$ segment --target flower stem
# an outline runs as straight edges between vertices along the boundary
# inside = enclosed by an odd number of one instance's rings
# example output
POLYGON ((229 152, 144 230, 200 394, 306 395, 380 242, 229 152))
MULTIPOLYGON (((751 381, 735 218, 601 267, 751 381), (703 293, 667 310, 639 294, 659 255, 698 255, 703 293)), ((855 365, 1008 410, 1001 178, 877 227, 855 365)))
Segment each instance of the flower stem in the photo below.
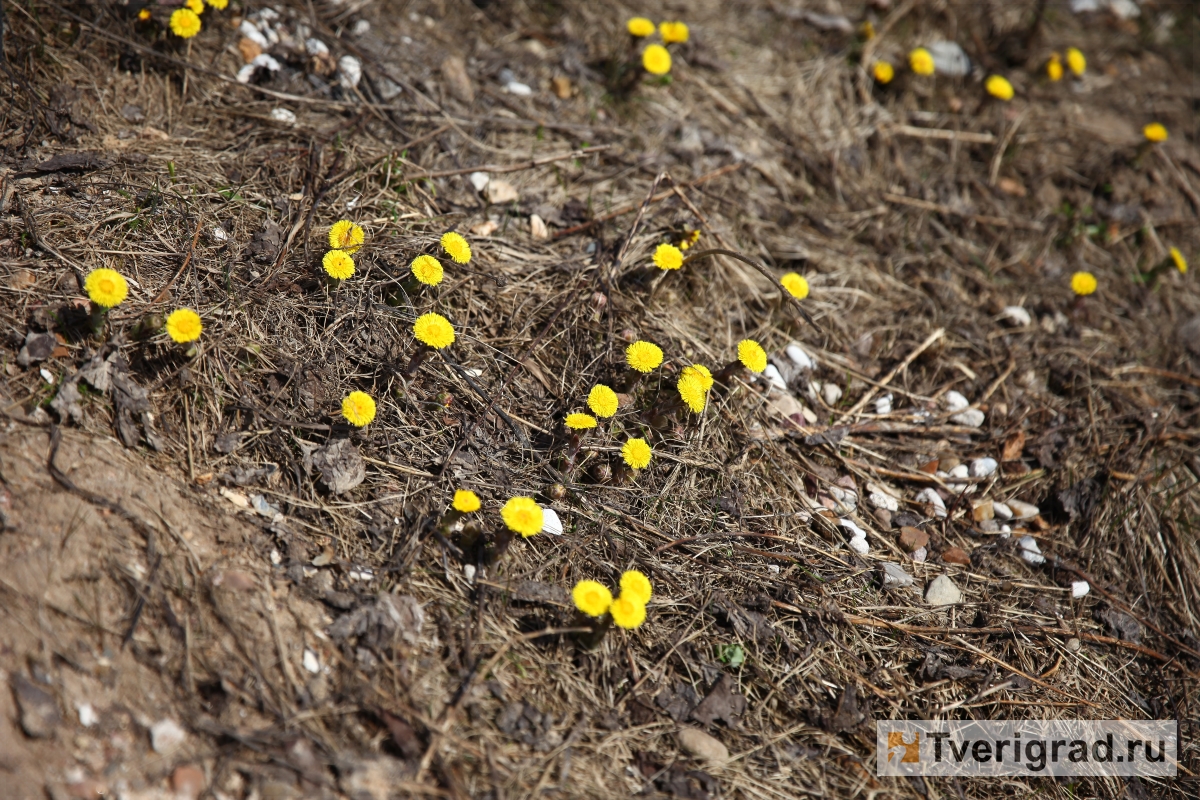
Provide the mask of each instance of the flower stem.
POLYGON ((418 344, 415 351, 408 364, 404 372, 404 377, 411 377, 420 367, 423 361, 429 354, 433 352, 433 349, 425 345, 418 344))

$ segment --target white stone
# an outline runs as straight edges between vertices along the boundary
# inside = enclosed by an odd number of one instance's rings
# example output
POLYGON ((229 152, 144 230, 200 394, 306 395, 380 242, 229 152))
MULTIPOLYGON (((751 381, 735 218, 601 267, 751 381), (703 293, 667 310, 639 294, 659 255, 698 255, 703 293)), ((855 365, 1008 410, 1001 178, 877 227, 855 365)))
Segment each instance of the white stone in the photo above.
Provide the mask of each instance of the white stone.
POLYGON ((729 752, 725 745, 709 734, 696 728, 685 727, 680 729, 677 736, 681 749, 700 760, 719 765, 727 761, 729 757, 729 752))
POLYGON ((41 376, 48 384, 53 385, 55 384, 55 377, 47 368, 42 368, 38 371, 41 376))
POLYGON ((352 89, 357 86, 361 79, 362 75, 362 64, 355 56, 345 55, 338 60, 339 80, 342 86, 347 89, 352 89))
POLYGON ((1013 514, 1013 519, 1020 520, 1030 519, 1037 516, 1040 512, 1037 506, 1017 500, 1010 500, 1006 504, 1013 514))
POLYGON ((928 554, 926 547, 921 547, 911 553, 911 557, 914 563, 922 563, 926 561, 928 554))
POLYGON ((351 34, 357 37, 363 36, 370 31, 371 27, 370 22, 364 19, 360 19, 355 21, 351 27, 351 34))
POLYGON ((1098 11, 1100 7, 1100 0, 1070 0, 1070 7, 1073 12, 1077 14, 1081 13, 1098 11))
POLYGON ((85 727, 91 727, 99 721, 99 717, 90 702, 79 702, 75 705, 79 718, 80 724, 85 727))
POLYGON ((468 584, 473 584, 476 576, 476 566, 469 564, 463 566, 463 575, 468 584))
POLYGON ((1140 16, 1140 9, 1136 2, 1132 0, 1108 0, 1107 5, 1114 15, 1123 20, 1131 19, 1140 16))
POLYGON ((860 555, 868 555, 870 548, 865 536, 856 536, 848 541, 848 546, 860 555))
POLYGON ((515 81, 511 81, 506 84, 505 89, 508 93, 520 96, 531 96, 533 92, 532 88, 526 84, 515 81))
POLYGON ((1073 598, 1078 598, 1087 595, 1090 591, 1090 584, 1086 581, 1075 581, 1071 583, 1071 593, 1073 598))
POLYGON ((319 661, 317 656, 311 649, 305 649, 302 660, 303 668, 313 674, 319 673, 320 669, 319 661))
POLYGON ((954 77, 963 77, 971 71, 971 61, 961 46, 951 41, 940 41, 929 44, 927 48, 933 59, 937 74, 954 77))
POLYGON ((519 194, 514 185, 507 181, 498 180, 490 180, 487 185, 485 194, 488 202, 497 205, 519 201, 519 194))
POLYGON ((926 488, 917 494, 916 498, 916 502, 921 503, 927 503, 933 505, 936 516, 943 517, 947 515, 945 504, 939 494, 931 488, 926 488))
POLYGON ((542 532, 557 536, 563 535, 564 530, 563 525, 556 511, 551 508, 543 508, 543 523, 542 532))
POLYGON ((843 392, 841 388, 831 382, 827 382, 822 387, 821 391, 822 397, 826 404, 831 407, 835 406, 843 396, 843 392))
POLYGON ((893 395, 889 393, 882 397, 875 399, 874 403, 875 407, 875 413, 881 415, 890 414, 893 409, 892 403, 893 401, 893 395))
POLYGON ((214 240, 222 242, 229 240, 228 234, 222 226, 218 225, 211 228, 211 235, 214 240))
POLYGON ((1045 558, 1041 553, 1040 549, 1035 539, 1031 536, 1022 536, 1018 541, 1018 546, 1021 558, 1031 565, 1039 565, 1045 562, 1045 558))
POLYGON ((898 511, 899 507, 898 501, 894 498, 887 494, 876 490, 868 495, 868 501, 873 507, 893 512, 898 511))
POLYGON ((1029 327, 1032 323, 1032 319, 1030 313, 1021 306, 1006 306, 1000 314, 1001 319, 1016 327, 1029 327))
POLYGON ((315 56, 324 55, 329 53, 329 48, 322 40, 315 38, 309 38, 304 43, 306 53, 310 56, 315 56))
POLYGON ((1013 512, 1007 504, 1000 502, 994 502, 993 507, 994 513, 996 518, 1002 520, 1010 520, 1013 516, 1013 512))
POLYGON ((530 232, 533 239, 540 240, 545 240, 549 238, 549 231, 545 221, 537 214, 530 215, 530 232))
POLYGON ((273 548, 270 553, 270 560, 272 564, 277 566, 282 563, 282 556, 277 549, 273 548))
POLYGON ((948 477, 953 478, 965 478, 969 477, 970 473, 968 465, 964 464, 958 464, 949 471, 948 477))
POLYGON ((970 466, 970 475, 977 478, 985 478, 995 473, 998 467, 998 463, 995 459, 988 457, 984 457, 973 461, 970 466))
POLYGON ((951 390, 945 393, 943 400, 945 406, 949 412, 957 412, 969 408, 970 402, 962 394, 953 390, 951 390))
POLYGON ((885 562, 881 565, 882 585, 886 588, 896 588, 909 586, 914 583, 914 578, 907 573, 903 568, 898 565, 891 562, 885 562))
POLYGON ((952 415, 950 420, 956 424, 968 427, 979 428, 985 420, 985 416, 984 412, 978 409, 969 409, 960 413, 952 415))
POLYGON ((817 361, 798 344, 793 342, 786 347, 785 353, 790 360, 803 370, 815 370, 817 366, 817 361))
POLYGON ((270 43, 267 39, 258 29, 253 23, 247 20, 243 20, 238 30, 242 36, 252 41, 260 47, 266 49, 270 47, 270 43))
POLYGON ((186 738, 186 733, 175 721, 168 718, 155 723, 150 729, 152 747, 155 752, 161 754, 167 754, 172 752, 182 745, 186 738))
POLYGON ((945 575, 940 575, 931 582, 926 590, 925 599, 928 604, 935 606, 955 605, 962 602, 963 596, 961 592, 951 579, 945 575))
POLYGON ((277 72, 281 68, 279 63, 275 58, 268 54, 263 53, 256 56, 251 62, 251 66, 265 68, 272 72, 277 72))
POLYGON ((477 192, 482 192, 488 184, 490 180, 490 175, 485 172, 481 172, 477 171, 472 173, 468 176, 468 180, 477 192))
POLYGON ((277 122, 288 125, 294 125, 296 122, 296 116, 291 110, 284 108, 274 108, 270 113, 270 118, 277 122))
POLYGON ((774 364, 768 364, 764 371, 763 375, 768 380, 772 387, 781 391, 787 391, 787 384, 777 368, 774 364))
POLYGON ((851 535, 856 538, 859 537, 866 538, 866 531, 859 527, 856 523, 851 520, 843 518, 839 520, 840 525, 851 531, 851 535))

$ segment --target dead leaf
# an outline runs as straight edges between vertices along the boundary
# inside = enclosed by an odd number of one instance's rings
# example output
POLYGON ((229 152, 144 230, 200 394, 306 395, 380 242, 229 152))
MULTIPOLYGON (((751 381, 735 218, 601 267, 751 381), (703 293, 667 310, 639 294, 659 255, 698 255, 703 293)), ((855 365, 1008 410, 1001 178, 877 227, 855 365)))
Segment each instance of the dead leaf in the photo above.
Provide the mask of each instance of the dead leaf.
POLYGON ((469 104, 474 102, 475 94, 471 80, 467 71, 465 62, 462 57, 453 54, 442 61, 441 68, 442 74, 452 95, 462 102, 469 104))
POLYGON ((570 79, 564 76, 557 76, 551 79, 552 90, 559 99, 567 99, 571 97, 572 91, 572 87, 570 79))
POLYGON ((1003 448, 1002 455, 1002 460, 1007 461, 1017 460, 1021 457, 1026 441, 1026 436, 1025 432, 1020 430, 1006 438, 1003 448))
POLYGON ((733 683, 729 674, 723 674, 704 699, 692 712, 692 719, 705 725, 713 725, 718 719, 732 728, 737 726, 739 718, 745 711, 747 703, 746 698, 733 690, 733 683))
POLYGON ((261 46, 249 38, 243 37, 238 44, 238 50, 242 57, 245 63, 251 63, 257 56, 262 54, 263 51, 261 46))
POLYGON ((322 481, 332 494, 342 494, 360 485, 365 479, 365 464, 357 447, 347 439, 340 439, 327 446, 315 450, 312 455, 312 464, 320 474, 322 481))
POLYGON ((1017 197, 1024 197, 1028 194, 1024 185, 1017 181, 1009 178, 1001 178, 998 182, 999 189, 1006 194, 1017 197))
POLYGON ((851 731, 859 727, 868 717, 866 709, 860 709, 857 698, 857 686, 851 682, 845 689, 839 701, 836 711, 826 722, 826 726, 832 733, 839 733, 851 731))

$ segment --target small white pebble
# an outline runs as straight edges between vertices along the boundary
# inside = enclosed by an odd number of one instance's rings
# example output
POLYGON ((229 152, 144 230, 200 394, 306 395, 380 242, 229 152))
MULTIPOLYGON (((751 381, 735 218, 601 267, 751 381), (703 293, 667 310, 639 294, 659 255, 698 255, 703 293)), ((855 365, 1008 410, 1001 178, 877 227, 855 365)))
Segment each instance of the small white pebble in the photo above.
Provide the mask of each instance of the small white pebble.
POLYGON ((76 704, 80 724, 86 728, 94 725, 100 720, 91 703, 87 702, 81 702, 76 704))
POLYGON ((926 561, 928 553, 926 547, 920 547, 914 551, 911 555, 912 560, 916 563, 922 563, 926 561))
POLYGON ((839 521, 841 525, 851 531, 852 537, 866 537, 866 532, 851 520, 843 518, 839 521))
POLYGON ((526 84, 515 81, 510 81, 505 87, 505 89, 508 93, 519 96, 531 96, 533 92, 532 88, 526 84))
POLYGON ((780 566, 775 564, 768 564, 767 567, 769 571, 775 574, 779 574, 781 570, 780 566))
POLYGON ((970 467, 970 473, 973 477, 982 478, 992 475, 998 469, 998 463, 995 459, 988 457, 973 460, 970 467))
POLYGON ((1086 581, 1074 581, 1071 585, 1071 593, 1073 598, 1078 598, 1087 595, 1090 591, 1090 584, 1086 581))
POLYGON ((1045 562, 1045 558, 1041 553, 1040 549, 1035 539, 1031 536, 1023 536, 1018 541, 1018 545, 1022 559, 1032 565, 1039 565, 1045 562))
POLYGON ((550 508, 543 508, 543 525, 542 532, 557 536, 561 536, 564 531, 563 525, 556 511, 550 508))
POLYGON ((296 123, 296 117, 294 113, 288 109, 284 108, 276 108, 271 111, 269 116, 273 120, 282 124, 293 125, 296 123))
POLYGON ((55 384, 55 377, 49 370, 45 368, 40 368, 39 373, 48 384, 53 385, 55 384))
POLYGON ((1009 506, 1001 502, 994 502, 993 505, 994 514, 997 519, 1004 520, 1008 520, 1013 517, 1013 513, 1009 506))
POLYGON ((320 665, 316 654, 311 649, 305 649, 303 656, 302 662, 305 669, 312 674, 317 674, 320 670, 320 665))
POLYGON ((916 502, 921 503, 927 503, 933 505, 936 517, 944 517, 947 515, 945 503, 937 492, 931 488, 926 488, 917 494, 916 498, 916 502))
POLYGON ((317 56, 329 53, 329 48, 322 40, 315 38, 309 38, 304 43, 306 53, 310 56, 317 56))
POLYGON ((952 478, 967 478, 970 474, 969 467, 965 464, 958 464, 949 471, 948 475, 952 478))
POLYGON ((789 359, 801 369, 810 371, 816 369, 817 363, 815 359, 811 356, 798 344, 793 342, 786 347, 785 352, 789 359))
POLYGON ((485 172, 472 172, 467 178, 477 193, 478 192, 482 192, 486 187, 490 181, 490 175, 485 172))
POLYGON ((360 19, 355 21, 351 27, 351 33, 355 36, 362 36, 369 32, 371 27, 370 22, 364 19, 360 19))
POLYGON ((879 398, 874 401, 875 409, 875 413, 881 415, 890 414, 893 409, 893 395, 889 393, 884 396, 879 398))
POLYGON ((476 566, 469 564, 463 566, 463 575, 468 584, 473 584, 476 576, 476 566))
POLYGON ((894 498, 882 492, 877 491, 869 493, 868 500, 873 507, 894 512, 899 509, 898 501, 894 498))
POLYGON ((831 382, 826 382, 822 387, 821 391, 822 397, 827 405, 834 406, 839 402, 843 395, 842 389, 831 382))
POLYGON ((213 227, 211 234, 214 239, 218 241, 228 241, 228 234, 223 227, 218 225, 213 227))
POLYGON ((1009 306, 1004 308, 1000 315, 1001 318, 1016 327, 1027 327, 1031 325, 1032 319, 1030 314, 1027 310, 1020 306, 1009 306))
POLYGON ((944 396, 944 403, 948 411, 953 412, 961 411, 969 407, 970 403, 962 394, 953 390, 949 390, 944 396))
POLYGON ((984 412, 978 409, 968 409, 968 410, 955 414, 950 418, 951 422, 963 426, 977 428, 981 426, 985 420, 985 416, 984 412))
POLYGON ((277 566, 281 564, 282 560, 282 557, 278 550, 273 548, 270 554, 270 560, 272 564, 277 566))
POLYGON ((341 57, 338 62, 339 76, 339 80, 342 86, 347 89, 351 89, 357 86, 361 79, 362 75, 362 66, 360 61, 353 56, 347 55, 341 57))
POLYGON ((865 536, 855 536, 849 540, 848 545, 851 549, 861 555, 868 555, 870 548, 865 536))
POLYGON ((787 391, 787 384, 774 364, 768 364, 764 371, 763 375, 770 383, 772 387, 781 391, 787 391))

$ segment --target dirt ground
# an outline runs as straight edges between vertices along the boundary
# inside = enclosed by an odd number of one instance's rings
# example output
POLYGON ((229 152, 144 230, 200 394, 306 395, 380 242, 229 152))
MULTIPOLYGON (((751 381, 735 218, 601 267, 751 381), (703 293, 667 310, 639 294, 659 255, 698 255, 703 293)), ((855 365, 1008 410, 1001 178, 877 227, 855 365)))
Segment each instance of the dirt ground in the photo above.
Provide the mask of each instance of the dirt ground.
POLYGON ((29 3, 4 3, 0 208, 0 795, 16 798, 266 798, 561 797, 1195 797, 1200 618, 1200 287, 1172 258, 1200 259, 1200 20, 1195 3, 946 2, 541 3, 484 1, 241 3, 205 8, 201 33, 185 41, 167 31, 174 5, 29 3), (1178 719, 1181 745, 1179 779, 903 779, 875 777, 876 719, 1178 719), (615 585, 626 569, 642 570, 654 584, 646 624, 585 647, 569 591, 579 579, 615 585), (440 524, 456 489, 475 490, 484 506, 470 518, 494 534, 506 499, 528 495, 558 514, 564 530, 520 540, 486 564, 463 532, 440 524), (671 405, 682 369, 698 362, 720 372, 746 337, 763 343, 770 371, 732 370, 696 415, 671 405), (689 24, 666 78, 647 75, 625 21, 635 15, 689 24), (584 436, 576 459, 563 422, 597 382, 623 390, 619 413, 584 436), (321 271, 330 225, 345 217, 366 229, 355 275, 337 285, 321 271), (131 290, 95 333, 83 279, 100 266, 122 272, 131 290), (913 75, 908 51, 952 40, 971 61, 966 75, 913 75), (414 365, 413 320, 434 311, 454 322, 455 343, 414 365), (630 385, 624 348, 639 338, 663 348, 663 366, 630 385), (177 307, 198 310, 205 330, 195 346, 176 345, 161 328, 177 307), (379 413, 364 429, 345 424, 340 401, 353 389, 373 395, 379 413), (1048 81, 1045 63, 1071 46, 1087 55, 1086 73, 1048 81), (666 272, 651 263, 662 242, 713 252, 666 272), (446 280, 423 288, 408 273, 417 254, 438 255, 446 280), (629 474, 619 452, 630 436, 650 441, 651 465, 629 474), (471 241, 470 264, 455 264, 437 243, 451 229, 471 241), (785 272, 803 274, 812 291, 796 302, 778 284, 785 272), (987 96, 983 79, 998 73, 1013 83, 1010 103, 987 96), (1075 272, 1095 275, 1094 294, 1072 293, 1075 272), (886 86, 871 77, 883 60, 897 69, 886 86), (1142 135, 1152 121, 1170 131, 1160 144, 1142 135))

